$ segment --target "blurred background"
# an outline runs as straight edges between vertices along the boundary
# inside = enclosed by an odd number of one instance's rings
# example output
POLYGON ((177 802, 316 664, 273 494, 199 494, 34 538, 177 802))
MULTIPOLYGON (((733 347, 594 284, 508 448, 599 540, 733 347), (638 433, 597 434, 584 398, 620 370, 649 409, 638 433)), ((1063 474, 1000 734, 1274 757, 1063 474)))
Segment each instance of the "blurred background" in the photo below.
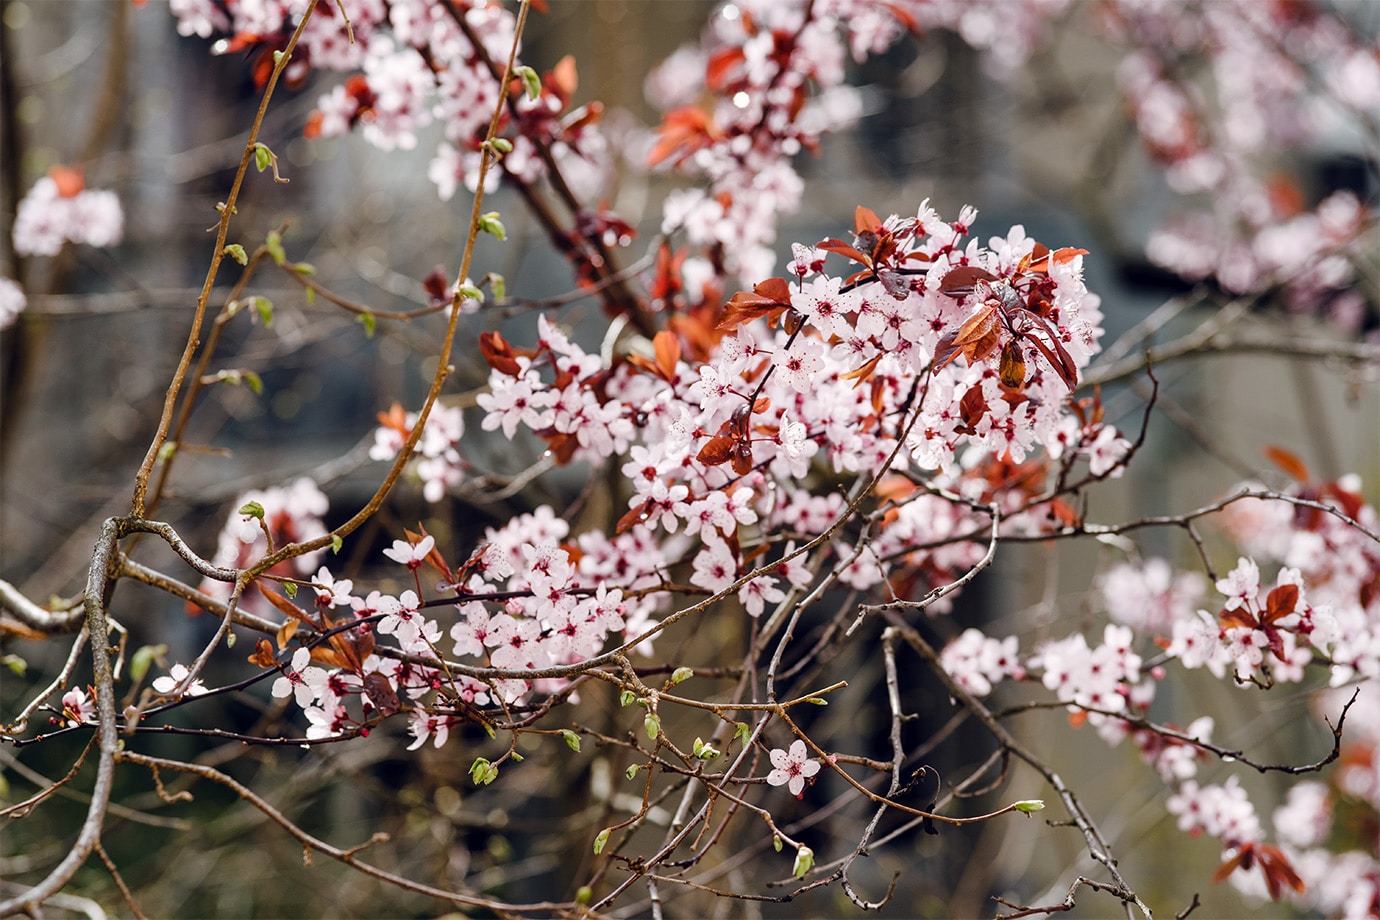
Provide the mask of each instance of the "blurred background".
MULTIPOLYGON (((179 37, 166 3, 95 0, 1 0, 0 274, 23 282, 30 307, 0 338, 0 576, 36 600, 79 592, 100 521, 125 511, 210 258, 214 226, 259 99, 241 56, 210 54, 211 40, 179 37), (53 165, 81 165, 88 187, 117 191, 126 216, 123 243, 109 250, 69 246, 55 259, 16 259, 8 232, 18 198, 53 165)), ((1074 14, 1063 18, 1015 78, 997 79, 972 47, 948 32, 923 35, 853 68, 864 116, 797 163, 809 187, 801 213, 782 215, 777 251, 850 230, 854 206, 912 214, 926 198, 948 219, 967 203, 980 209, 974 236, 1003 235, 1015 223, 1046 245, 1085 247, 1088 287, 1102 296, 1107 345, 1170 299, 1202 293, 1145 260, 1145 241, 1176 200, 1137 142, 1114 84, 1118 52, 1074 14)), ((411 755, 401 721, 368 738, 311 752, 170 737, 160 752, 225 767, 330 842, 348 846, 384 830, 396 841, 371 854, 383 867, 438 884, 463 884, 511 900, 567 899, 590 868, 589 844, 627 764, 612 750, 572 758, 556 738, 537 739, 496 786, 474 790, 468 763, 493 744, 479 731, 411 755)), ((255 370, 264 387, 216 385, 198 406, 160 514, 207 557, 238 495, 311 475, 331 497, 328 526, 346 518, 372 493, 385 466, 367 459, 377 415, 395 402, 414 409, 427 389, 441 317, 379 324, 377 334, 273 272, 260 272, 251 288, 274 303, 273 327, 240 322, 227 329, 220 366, 255 370)), ((1277 483, 1261 451, 1274 444, 1298 454, 1321 479, 1358 472, 1372 504, 1380 497, 1380 401, 1373 375, 1258 353, 1163 366, 1160 409, 1128 475, 1097 490, 1089 519, 1107 522, 1198 507, 1256 475, 1277 483)), ((426 305, 421 280, 436 267, 457 268, 471 201, 464 192, 443 204, 425 177, 436 139, 424 136, 414 151, 379 152, 359 138, 308 140, 301 131, 317 100, 339 77, 319 73, 298 91, 280 90, 261 131, 290 184, 251 172, 231 235, 248 249, 281 226, 289 258, 313 263, 323 285, 383 313, 426 305)), ((193 805, 164 806, 145 778, 127 771, 104 843, 149 916, 434 916, 443 908, 317 858, 310 867, 287 835, 219 788, 197 783, 193 805)), ((1230 887, 1208 883, 1219 846, 1179 835, 1163 808, 1164 786, 1127 745, 1112 749, 1057 711, 1020 716, 1012 727, 1063 764, 1144 897, 1175 912, 1201 893, 1201 916, 1290 916, 1285 906, 1241 901, 1230 887)), ((1089 864, 1075 833, 1030 820, 908 836, 859 863, 859 884, 875 899, 899 872, 899 891, 883 916, 990 916, 993 893, 1051 904, 1089 864)), ((575 102, 601 99, 629 144, 659 117, 642 92, 649 68, 698 35, 716 4, 675 0, 581 0, 530 18, 523 57, 540 71, 573 53, 581 77, 575 102)), ((1101 611, 1090 587, 1103 557, 1091 546, 1003 547, 996 566, 965 592, 951 620, 999 635, 1019 621, 1031 637, 1068 635, 1101 611)), ((592 478, 585 467, 549 472, 501 505, 464 490, 433 507, 408 483, 342 553, 336 573, 390 589, 378 551, 422 520, 451 558, 464 556, 486 528, 545 503, 562 510, 592 478)), ((1218 741, 1270 762, 1317 760, 1331 745, 1299 687, 1252 694, 1192 675, 1160 693, 1217 719, 1218 741)), ((537 300, 572 291, 573 277, 515 195, 500 190, 488 206, 503 213, 510 241, 480 243, 472 274, 502 273, 514 298, 537 300)), ((81 778, 33 819, 9 823, 0 842, 0 876, 35 879, 64 852, 84 810, 81 778)), ((216 628, 164 594, 122 585, 113 608, 135 646, 161 642, 185 662, 216 628)), ((1324 137, 1292 166, 1316 199, 1341 186, 1375 198, 1374 150, 1324 137)), ((855 682, 810 727, 833 737, 856 731, 859 751, 885 752, 884 687, 855 682)), ((490 327, 521 345, 535 340, 534 315, 467 317, 446 391, 462 406, 489 374, 473 342, 490 327)), ((65 772, 86 738, 74 734, 39 746, 0 749, 6 804, 65 772)), ((624 259, 637 259, 660 224, 660 203, 676 180, 627 168, 610 194, 610 207, 641 230, 624 259)), ((261 688, 183 712, 188 721, 262 733, 298 731, 261 688)), ((27 662, 25 676, 4 673, 0 701, 8 715, 60 669, 70 642, 4 638, 4 652, 27 662)), ((678 915, 850 916, 859 912, 834 888, 786 905, 686 901, 678 915)), ((490 437, 471 415, 464 450, 475 467, 511 476, 537 461, 543 444, 490 437)), ((742 625, 667 635, 657 649, 705 664, 738 660, 742 625)), ((784 814, 822 854, 849 841, 820 810, 842 791, 822 782, 784 814)), ((951 713, 941 690, 910 661, 906 691, 918 743, 943 727, 951 713)), ((956 775, 986 758, 991 743, 967 725, 935 748, 932 763, 956 775)), ((754 863, 716 867, 715 886, 760 891, 757 867, 785 878, 789 865, 763 846, 754 863)), ((602 686, 585 692, 570 718, 613 734, 621 730, 617 702, 602 686)), ((1104 392, 1110 420, 1135 433, 1148 390, 1122 382, 1104 392)), ((124 914, 109 876, 93 859, 71 890, 124 914)), ((1137 537, 1142 552, 1192 565, 1191 545, 1177 533, 1150 530, 1137 537)), ((595 303, 577 301, 560 315, 592 349, 606 324, 595 303)), ((1029 771, 1016 771, 992 801, 1052 796, 1029 771)), ((1190 328, 1221 303, 1210 296, 1164 331, 1162 341, 1190 328)), ((828 673, 864 673, 865 641, 847 647, 828 673)), ((1340 5, 1371 37, 1380 25, 1380 4, 1340 5)), ((162 545, 146 544, 142 561, 193 577, 162 545)), ((583 526, 607 526, 608 500, 584 504, 583 526)), ((1262 803, 1279 798, 1275 777, 1245 778, 1262 803)), ((233 655, 213 664, 210 684, 240 679, 233 655)), ((1108 915, 1111 902, 1084 894, 1074 916, 1108 915)), ((1207 534, 1220 565, 1235 560, 1225 539, 1207 534)), ((223 270, 212 305, 224 302, 236 273, 223 270)))

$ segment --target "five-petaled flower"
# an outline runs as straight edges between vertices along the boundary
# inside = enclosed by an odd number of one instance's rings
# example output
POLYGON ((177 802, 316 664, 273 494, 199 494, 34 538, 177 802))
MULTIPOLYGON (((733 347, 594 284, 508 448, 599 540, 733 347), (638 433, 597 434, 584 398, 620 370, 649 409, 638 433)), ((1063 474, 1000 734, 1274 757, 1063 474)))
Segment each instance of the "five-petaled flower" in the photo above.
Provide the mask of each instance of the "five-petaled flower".
POLYGON ((769 755, 774 768, 767 777, 768 784, 775 786, 787 785, 790 792, 797 797, 802 795, 807 779, 818 773, 821 767, 820 763, 807 758, 807 749, 803 740, 796 739, 789 749, 772 749, 769 755))
MULTIPOLYGON (((160 694, 169 695, 186 680, 190 673, 185 665, 177 663, 171 667, 168 675, 160 676, 153 681, 153 689, 160 694)), ((210 692, 199 677, 191 683, 184 691, 186 696, 197 696, 210 692)))

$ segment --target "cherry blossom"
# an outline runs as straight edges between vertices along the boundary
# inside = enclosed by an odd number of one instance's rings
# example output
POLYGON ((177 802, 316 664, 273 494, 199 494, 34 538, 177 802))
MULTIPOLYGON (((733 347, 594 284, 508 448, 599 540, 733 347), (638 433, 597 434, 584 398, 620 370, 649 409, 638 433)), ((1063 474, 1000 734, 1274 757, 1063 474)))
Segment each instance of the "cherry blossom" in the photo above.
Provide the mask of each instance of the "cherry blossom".
POLYGON ((74 688, 64 693, 61 701, 63 718, 71 725, 94 722, 96 714, 95 699, 81 688, 74 688))
POLYGON ((318 700, 325 699, 328 692, 326 688, 328 677, 326 670, 310 664, 311 658, 310 650, 300 646, 293 654, 290 664, 282 668, 282 676, 276 679, 271 689, 272 697, 279 698, 293 696, 298 706, 305 710, 318 700))
POLYGON ((806 745, 803 740, 797 739, 791 745, 789 750, 777 748, 770 751, 770 759, 774 768, 768 775, 767 780, 769 784, 775 786, 786 785, 792 795, 799 796, 803 793, 807 780, 817 774, 821 768, 820 763, 808 758, 806 745))
POLYGON ((395 540, 390 548, 383 550, 385 556, 415 572, 423 565, 428 555, 435 546, 435 540, 433 536, 427 535, 415 543, 402 540, 395 540))
POLYGON ((58 167, 50 175, 39 179, 19 203, 14 219, 13 236, 15 251, 21 255, 56 255, 64 243, 70 242, 100 247, 113 246, 121 240, 123 229, 123 212, 114 192, 86 189, 80 173, 70 168, 58 167))
POLYGON ((960 686, 979 697, 989 695, 995 683, 1009 677, 1021 678, 1025 674, 1017 653, 1018 638, 1014 636, 998 639, 986 636, 980 630, 969 627, 941 651, 940 663, 960 686))
MULTIPOLYGON (((245 568, 268 553, 268 541, 264 534, 264 526, 272 536, 275 546, 310 540, 327 533, 322 519, 328 509, 328 499, 312 480, 304 477, 288 485, 240 493, 219 536, 213 564, 227 568, 245 568), (253 516, 242 514, 237 510, 256 503, 265 510, 262 522, 253 516)), ((316 551, 299 556, 276 567, 272 572, 309 580, 312 573, 318 569, 324 552, 316 551)), ((201 585, 201 591, 219 599, 228 598, 232 587, 223 582, 205 578, 201 585)), ((240 602, 251 609, 266 606, 254 594, 248 594, 240 602)))
MULTIPOLYGON (((167 674, 156 678, 152 683, 153 690, 161 694, 170 694, 190 676, 190 672, 186 666, 180 663, 174 663, 167 674)), ((210 692, 203 682, 199 677, 186 688, 185 693, 189 696, 197 696, 210 692)))
POLYGON ((11 327, 27 306, 27 299, 21 286, 11 279, 0 277, 0 330, 11 327))

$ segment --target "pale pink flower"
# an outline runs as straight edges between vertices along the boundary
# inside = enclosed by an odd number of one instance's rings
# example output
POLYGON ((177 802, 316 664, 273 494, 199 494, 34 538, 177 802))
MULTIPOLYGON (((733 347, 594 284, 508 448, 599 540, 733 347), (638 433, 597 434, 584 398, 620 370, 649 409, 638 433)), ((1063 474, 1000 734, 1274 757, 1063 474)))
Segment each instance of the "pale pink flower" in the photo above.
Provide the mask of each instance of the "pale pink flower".
MULTIPOLYGON (((152 684, 154 690, 161 694, 170 694, 188 677, 190 673, 187 667, 180 663, 176 663, 169 670, 168 675, 161 676, 155 679, 152 684)), ((189 696, 197 696, 209 692, 202 680, 198 678, 184 692, 189 696)))
POLYGON ((786 785, 793 796, 801 796, 808 779, 818 773, 821 768, 820 763, 808 758, 806 745, 803 740, 796 739, 788 749, 772 749, 769 756, 774 768, 767 777, 768 784, 775 786, 786 785))

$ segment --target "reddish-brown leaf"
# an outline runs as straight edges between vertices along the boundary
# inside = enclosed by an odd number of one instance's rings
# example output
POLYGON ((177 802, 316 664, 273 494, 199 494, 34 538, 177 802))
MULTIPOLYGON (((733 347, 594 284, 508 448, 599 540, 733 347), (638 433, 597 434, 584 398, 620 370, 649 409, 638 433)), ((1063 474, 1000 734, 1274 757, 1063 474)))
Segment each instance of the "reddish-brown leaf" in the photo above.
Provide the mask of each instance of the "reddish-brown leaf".
POLYGON ((648 166, 654 166, 673 157, 683 157, 713 142, 721 133, 709 115, 695 106, 687 106, 666 112, 658 129, 658 140, 648 155, 648 166))
POLYGON ((733 441, 731 465, 735 473, 740 476, 747 475, 753 468, 753 457, 750 442, 745 439, 733 441))
POLYGON ((649 506, 650 500, 632 508, 620 518, 616 526, 616 533, 621 534, 637 524, 647 519, 649 512, 649 506))
POLYGON ((973 292, 977 281, 996 281, 996 276, 981 267, 969 265, 956 267, 947 273, 940 283, 940 291, 953 297, 963 297, 973 292))
POLYGON ((262 583, 256 583, 257 590, 277 609, 292 619, 298 620, 310 626, 315 627, 315 623, 305 612, 283 596, 262 583))
POLYGON ((855 388, 868 380, 884 355, 880 353, 857 368, 839 375, 841 379, 856 380, 855 388))
POLYGON ((977 383, 970 387, 960 399, 960 411, 962 420, 969 429, 974 428, 986 413, 988 408, 981 384, 977 383))
POLYGON ((745 59, 745 52, 741 46, 732 46, 721 50, 712 55, 706 65, 706 86, 712 91, 719 92, 725 88, 734 72, 745 59))
POLYGON ((1267 596, 1265 613, 1262 619, 1265 623, 1273 623, 1293 613, 1298 603, 1300 594, 1298 586, 1294 584, 1282 584, 1271 590, 1267 596))
POLYGON ((1304 882, 1294 869, 1286 854, 1277 846, 1262 843, 1259 847, 1260 862, 1272 899, 1278 900, 1285 884, 1296 892, 1302 893, 1306 887, 1304 882))
POLYGON ((269 668, 277 666, 272 646, 267 639, 259 638, 256 643, 255 652, 247 657, 250 663, 262 668, 269 668))
POLYGON ((1010 339, 1003 345, 999 369, 1000 377, 1003 384, 1013 389, 1021 387, 1025 381, 1026 367, 1022 351, 1015 339, 1010 339))
POLYGON ((285 649, 292 638, 298 630, 302 621, 295 619, 288 619, 280 626, 275 635, 275 640, 279 650, 285 649))
POLYGON ((491 368, 507 375, 516 377, 520 375, 521 369, 511 345, 496 330, 480 333, 479 342, 481 353, 491 368))
POLYGON ((1051 339, 1052 348, 1046 344, 1042 337, 1037 335, 1029 335, 1025 339, 1034 344, 1049 362, 1053 369, 1070 390, 1075 388, 1077 380, 1077 370, 1076 365, 1072 358, 1057 340, 1051 339))
POLYGON ((871 258, 848 243, 834 238, 826 238, 818 243, 816 248, 836 253, 866 266, 871 266, 872 262, 871 258))
POLYGON ((575 58, 571 55, 567 54, 559 60, 549 73, 550 80, 564 99, 568 100, 573 96, 578 86, 578 76, 575 58))
POLYGON ((697 455, 697 460, 707 465, 714 466, 727 462, 731 457, 735 438, 727 435, 719 435, 707 442, 697 455))
MULTIPOLYGON (((363 657, 356 643, 356 639, 347 633, 336 633, 328 639, 329 647, 318 645, 311 650, 312 660, 319 660, 357 673, 361 670, 363 657)), ((335 625, 330 618, 323 615, 322 624, 327 630, 335 625)))
POLYGON ((881 232, 883 223, 876 213, 864 206, 859 205, 855 209, 855 232, 859 234, 870 232, 876 234, 881 232))
POLYGON ((1299 483, 1307 483, 1310 479, 1309 471, 1305 463, 1295 454, 1279 446, 1269 445, 1264 450, 1265 456, 1281 470, 1299 483))
POLYGON ((59 165, 50 167, 48 175, 53 180, 59 197, 66 198, 75 198, 84 188, 84 175, 81 167, 59 165))
MULTIPOLYGON (((432 547, 425 559, 425 563, 441 574, 447 583, 452 583, 457 579, 436 544, 434 542, 432 547)), ((424 526, 419 523, 419 533, 414 533, 404 528, 405 536, 414 546, 419 543, 428 535, 424 526)))
POLYGON ((755 284, 753 290, 757 295, 767 298, 780 305, 787 306, 791 305, 791 290, 788 282, 783 277, 772 277, 755 284))
POLYGON ((401 704, 399 698, 389 678, 377 671, 371 671, 363 677, 363 690, 379 713, 384 716, 389 716, 401 710, 401 704))
POLYGON ((1258 624, 1256 618, 1242 607, 1222 611, 1219 618, 1221 623, 1224 628, 1244 627, 1254 629, 1258 624))
POLYGON ((406 423, 406 412, 400 403, 394 402, 388 411, 378 413, 376 417, 382 427, 389 428, 399 433, 405 437, 411 432, 406 423))
POLYGON ((782 278, 770 278, 755 285, 752 292, 739 292, 730 299, 726 307, 724 315, 719 324, 720 329, 730 329, 756 318, 770 314, 776 311, 788 309, 791 305, 789 284, 782 278))
POLYGON ((966 320, 960 327, 954 339, 954 345, 966 351, 966 346, 976 343, 995 334, 999 326, 1000 321, 997 309, 989 304, 980 309, 966 320))
POLYGON ((1069 247, 1061 248, 1052 252, 1042 245, 1037 243, 1035 249, 1021 261, 1020 271, 1027 271, 1047 275, 1050 264, 1064 264, 1079 256, 1088 254, 1087 250, 1069 247))
POLYGON ((681 346, 678 337, 672 332, 668 330, 661 330, 655 336, 653 342, 657 365, 660 371, 660 376, 668 382, 674 381, 676 377, 676 369, 681 357, 681 346))
POLYGON ((550 450, 558 465, 564 465, 569 463, 579 445, 577 434, 573 433, 556 433, 545 436, 550 450))

